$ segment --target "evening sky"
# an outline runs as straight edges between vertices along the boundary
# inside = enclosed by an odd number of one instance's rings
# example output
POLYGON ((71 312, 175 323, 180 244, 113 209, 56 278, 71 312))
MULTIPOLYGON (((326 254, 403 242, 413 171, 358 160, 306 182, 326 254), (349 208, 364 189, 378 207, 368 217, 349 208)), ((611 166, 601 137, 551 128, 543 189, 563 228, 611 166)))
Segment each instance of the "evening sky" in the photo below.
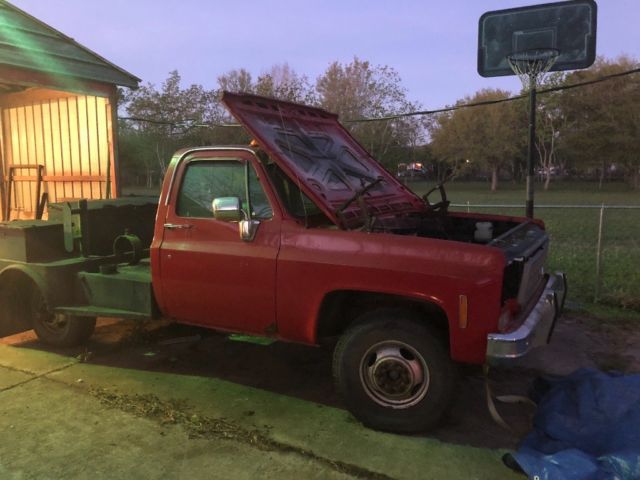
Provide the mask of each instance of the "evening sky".
MULTIPOLYGON (((478 18, 486 11, 544 2, 513 0, 384 1, 318 0, 241 1, 189 0, 10 0, 13 4, 62 32, 143 80, 159 85, 171 70, 178 69, 185 84, 195 83, 214 89, 217 76, 235 68, 245 68, 256 76, 268 70, 272 65, 286 63, 300 74, 306 74, 313 82, 333 61, 348 62, 355 56, 375 64, 392 66, 400 75, 410 98, 428 108, 436 108, 453 102, 484 87, 497 87, 517 91, 521 86, 514 77, 486 79, 479 76, 476 70, 478 18)), ((624 53, 640 59, 640 0, 599 0, 597 54, 614 57, 624 53)))

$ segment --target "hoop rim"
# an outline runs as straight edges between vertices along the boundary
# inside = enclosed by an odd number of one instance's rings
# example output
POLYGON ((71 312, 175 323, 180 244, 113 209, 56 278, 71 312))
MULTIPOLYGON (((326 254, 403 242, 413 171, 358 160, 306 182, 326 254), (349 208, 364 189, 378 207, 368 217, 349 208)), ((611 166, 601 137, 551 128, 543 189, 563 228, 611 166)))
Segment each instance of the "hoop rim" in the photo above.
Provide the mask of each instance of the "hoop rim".
POLYGON ((505 56, 509 62, 529 62, 556 59, 560 54, 560 50, 556 48, 544 47, 546 48, 534 48, 511 52, 505 56), (523 55, 523 57, 518 58, 518 55, 523 55), (531 54, 531 56, 526 56, 531 54))

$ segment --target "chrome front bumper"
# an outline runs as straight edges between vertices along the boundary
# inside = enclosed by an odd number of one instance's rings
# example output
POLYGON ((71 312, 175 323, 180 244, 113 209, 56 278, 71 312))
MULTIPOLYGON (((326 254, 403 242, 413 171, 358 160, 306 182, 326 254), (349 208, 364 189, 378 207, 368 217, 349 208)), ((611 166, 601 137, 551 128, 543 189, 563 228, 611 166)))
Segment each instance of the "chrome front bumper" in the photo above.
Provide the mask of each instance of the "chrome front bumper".
POLYGON ((503 334, 493 333, 488 335, 486 358, 488 363, 492 365, 501 365, 508 364, 510 360, 524 356, 535 347, 542 346, 548 343, 557 319, 562 313, 567 290, 566 276, 562 273, 557 272, 556 274, 550 274, 544 289, 538 301, 531 310, 527 317, 519 328, 512 332, 503 334))

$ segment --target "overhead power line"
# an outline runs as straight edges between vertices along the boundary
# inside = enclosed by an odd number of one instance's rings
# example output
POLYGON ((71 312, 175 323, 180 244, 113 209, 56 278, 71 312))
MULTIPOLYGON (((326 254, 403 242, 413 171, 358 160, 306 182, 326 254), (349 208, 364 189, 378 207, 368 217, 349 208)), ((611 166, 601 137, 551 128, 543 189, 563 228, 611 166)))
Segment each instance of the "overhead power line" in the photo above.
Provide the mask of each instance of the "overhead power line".
POLYGON ((139 122, 178 127, 182 126, 190 129, 200 127, 204 128, 217 127, 240 127, 241 125, 237 123, 199 123, 194 119, 185 119, 170 121, 172 120, 164 120, 152 119, 140 117, 118 116, 119 119, 139 122))
MULTIPOLYGON (((345 120, 344 123, 366 123, 382 121, 387 121, 410 117, 431 115, 449 112, 467 108, 471 108, 492 105, 514 101, 523 99, 529 96, 522 94, 500 99, 472 102, 431 110, 414 111, 379 117, 351 119, 345 120)), ((185 126, 189 129, 201 127, 204 128, 231 128, 242 127, 237 123, 197 123, 192 119, 177 120, 173 121, 165 120, 160 120, 137 117, 118 117, 121 119, 154 124, 174 126, 185 126)), ((640 67, 622 72, 602 76, 597 78, 567 85, 556 86, 538 90, 538 95, 577 88, 595 84, 630 75, 640 73, 640 67)))
MULTIPOLYGON (((410 112, 382 117, 370 118, 364 118, 348 120, 344 123, 359 123, 379 121, 384 121, 415 116, 429 115, 448 112, 463 109, 509 102, 526 98, 529 96, 522 94, 501 99, 489 100, 477 102, 472 102, 434 110, 427 110, 410 112)), ((537 90, 538 95, 577 88, 599 83, 617 78, 634 74, 640 73, 640 68, 634 69, 599 77, 595 79, 579 82, 571 84, 537 90)))

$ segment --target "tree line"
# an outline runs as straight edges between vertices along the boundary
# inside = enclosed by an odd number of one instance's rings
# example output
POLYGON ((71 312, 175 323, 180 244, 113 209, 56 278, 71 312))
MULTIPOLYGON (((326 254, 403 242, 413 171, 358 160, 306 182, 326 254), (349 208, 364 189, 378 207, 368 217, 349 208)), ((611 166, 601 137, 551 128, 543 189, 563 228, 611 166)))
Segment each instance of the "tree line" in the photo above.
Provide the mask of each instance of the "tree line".
MULTIPOLYGON (((184 146, 223 144, 246 144, 251 140, 243 129, 226 126, 234 121, 219 100, 222 91, 250 93, 318 106, 338 114, 343 119, 378 117, 414 111, 420 108, 419 103, 409 101, 398 74, 392 67, 374 65, 355 57, 350 63, 334 62, 312 83, 307 76, 299 74, 286 64, 274 66, 255 79, 245 68, 232 70, 218 77, 216 88, 208 90, 199 85, 181 86, 181 77, 177 71, 172 71, 159 88, 149 83, 134 91, 121 91, 120 112, 127 112, 119 120, 119 150, 121 167, 125 182, 153 185, 162 177, 173 152, 184 146)), ((425 122, 420 118, 407 118, 381 122, 346 124, 349 129, 373 156, 391 169, 408 157, 417 159, 420 154, 420 146, 425 144, 427 132, 425 122)))
MULTIPOLYGON (((640 187, 640 75, 630 75, 583 87, 549 92, 538 96, 536 152, 537 156, 537 170, 547 189, 552 178, 559 176, 595 176, 601 184, 608 176, 625 177, 636 189, 640 187)), ((438 160, 465 166, 475 175, 487 175, 491 190, 497 189, 500 177, 519 181, 524 176, 528 135, 528 100, 523 98, 515 101, 444 113, 433 117, 429 123, 431 153, 438 160)), ((560 72, 549 75, 539 89, 566 86, 638 68, 637 60, 625 56, 612 60, 599 58, 591 69, 566 73, 560 72)), ((509 98, 510 92, 497 89, 485 89, 459 100, 458 105, 509 98)))
MULTIPOLYGON (((156 184, 162 176, 172 153, 180 147, 217 144, 246 144, 250 139, 241 128, 224 126, 234 122, 218 99, 222 91, 246 92, 318 106, 338 114, 352 134, 390 171, 395 172, 399 163, 420 162, 430 167, 433 176, 441 177, 453 167, 469 178, 485 178, 491 190, 497 189, 500 181, 521 181, 525 174, 528 133, 528 101, 524 99, 472 108, 461 108, 435 115, 420 115, 370 122, 348 121, 369 118, 378 118, 419 111, 423 106, 410 100, 399 75, 393 68, 355 58, 349 63, 333 62, 313 83, 307 76, 299 74, 286 64, 276 65, 255 78, 245 69, 232 70, 218 77, 215 88, 208 90, 199 85, 182 86, 178 71, 172 71, 159 88, 149 83, 134 91, 122 92, 120 111, 125 113, 119 121, 120 158, 125 182, 151 185, 156 184)), ((538 173, 547 189, 553 178, 590 176, 601 183, 611 177, 624 178, 636 188, 640 188, 640 75, 630 75, 583 87, 549 92, 538 96, 536 153, 538 173)), ((638 68, 638 60, 623 56, 615 59, 599 58, 589 70, 551 73, 539 88, 558 87, 638 68)), ((512 92, 496 89, 483 89, 456 102, 455 106, 510 97, 512 92)))

